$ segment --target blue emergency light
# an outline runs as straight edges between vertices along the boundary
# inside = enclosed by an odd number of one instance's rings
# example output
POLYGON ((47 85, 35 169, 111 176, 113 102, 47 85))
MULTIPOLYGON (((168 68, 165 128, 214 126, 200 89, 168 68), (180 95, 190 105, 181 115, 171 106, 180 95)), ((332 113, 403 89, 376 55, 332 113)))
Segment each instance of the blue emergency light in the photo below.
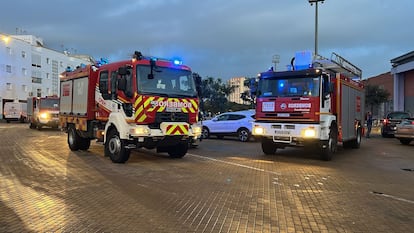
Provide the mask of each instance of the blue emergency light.
POLYGON ((182 65, 182 61, 177 59, 174 59, 173 62, 174 65, 182 65))
POLYGON ((295 70, 303 70, 307 69, 312 68, 312 62, 313 58, 312 53, 311 51, 301 51, 295 53, 295 66, 294 64, 295 70))

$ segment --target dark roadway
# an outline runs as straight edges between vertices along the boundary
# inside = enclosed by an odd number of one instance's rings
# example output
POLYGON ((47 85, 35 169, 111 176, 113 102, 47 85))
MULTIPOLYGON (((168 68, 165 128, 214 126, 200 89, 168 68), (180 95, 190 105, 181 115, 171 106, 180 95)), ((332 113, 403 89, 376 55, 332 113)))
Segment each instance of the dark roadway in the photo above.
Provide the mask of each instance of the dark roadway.
POLYGON ((264 156, 258 142, 242 143, 230 138, 222 140, 215 139, 203 140, 197 149, 191 149, 183 159, 171 159, 165 154, 157 154, 152 150, 135 150, 126 164, 115 164, 103 155, 103 146, 93 143, 88 152, 70 152, 66 142, 66 134, 51 129, 31 130, 26 124, 0 123, 0 225, 0 232, 307 232, 412 232, 414 228, 414 159, 414 143, 406 147, 393 138, 382 138, 377 135, 369 139, 364 138, 360 150, 340 149, 331 162, 321 161, 316 152, 300 149, 279 150, 275 156, 264 156))

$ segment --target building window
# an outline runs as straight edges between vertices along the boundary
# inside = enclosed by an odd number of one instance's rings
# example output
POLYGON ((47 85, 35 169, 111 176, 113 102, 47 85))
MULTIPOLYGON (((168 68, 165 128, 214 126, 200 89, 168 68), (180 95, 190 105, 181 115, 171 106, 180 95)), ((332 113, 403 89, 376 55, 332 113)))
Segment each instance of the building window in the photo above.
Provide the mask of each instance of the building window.
POLYGON ((10 47, 6 47, 7 52, 10 56, 12 53, 12 51, 10 47))
POLYGON ((46 73, 46 79, 50 79, 50 74, 48 73, 46 73))
POLYGON ((32 66, 35 67, 39 67, 40 69, 41 65, 41 56, 37 54, 32 54, 32 66))
POLYGON ((63 67, 63 62, 61 60, 60 65, 60 67, 63 67))
POLYGON ((13 86, 12 88, 12 83, 6 83, 7 89, 8 90, 12 90, 13 86))
POLYGON ((42 89, 37 89, 37 97, 41 97, 42 95, 42 89))
POLYGON ((26 58, 26 52, 24 51, 23 50, 21 54, 22 58, 26 58))
POLYGON ((6 71, 7 73, 11 73, 12 71, 11 65, 6 65, 6 71))
POLYGON ((28 89, 27 85, 22 85, 22 90, 23 92, 27 92, 28 90, 28 89))
POLYGON ((50 64, 50 59, 48 58, 46 58, 46 63, 49 64, 50 64))
POLYGON ((42 83, 41 75, 41 71, 37 71, 33 70, 32 73, 32 83, 40 83, 38 84, 42 83))
POLYGON ((22 74, 23 76, 27 76, 27 69, 26 68, 22 68, 22 74))

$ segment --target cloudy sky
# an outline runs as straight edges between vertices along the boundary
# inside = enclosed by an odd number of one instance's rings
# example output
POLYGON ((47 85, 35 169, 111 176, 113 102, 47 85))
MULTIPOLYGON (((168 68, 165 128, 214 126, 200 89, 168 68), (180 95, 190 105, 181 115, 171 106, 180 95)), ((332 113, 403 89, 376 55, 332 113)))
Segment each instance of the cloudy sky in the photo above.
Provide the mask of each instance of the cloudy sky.
MULTIPOLYGON (((184 63, 204 77, 208 76, 225 80, 241 76, 254 77, 259 72, 264 71, 273 65, 272 58, 276 55, 281 56, 276 69, 284 71, 296 51, 309 50, 314 51, 315 29, 315 5, 311 6, 307 0, 121 0, 37 0, 3 0, 0 9, 0 32, 8 34, 22 33, 35 35, 43 38, 46 47, 61 51, 65 49, 72 53, 87 54, 97 59, 104 57, 112 61, 128 59, 135 49, 146 55, 165 57, 181 57, 184 63)), ((391 67, 390 60, 406 53, 414 50, 414 28, 413 24, 414 0, 326 0, 323 4, 319 3, 318 50, 319 54, 328 57, 335 51, 362 69, 364 78, 375 76, 389 71, 391 67)))

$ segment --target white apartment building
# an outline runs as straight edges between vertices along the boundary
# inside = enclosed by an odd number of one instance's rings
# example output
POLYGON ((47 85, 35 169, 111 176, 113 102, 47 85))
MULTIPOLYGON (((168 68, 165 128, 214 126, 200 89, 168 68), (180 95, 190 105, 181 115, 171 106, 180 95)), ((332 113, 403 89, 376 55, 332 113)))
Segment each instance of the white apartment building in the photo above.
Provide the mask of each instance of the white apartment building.
POLYGON ((75 56, 43 47, 43 39, 32 35, 9 35, 0 33, 0 120, 3 116, 3 107, 5 102, 26 102, 28 97, 36 96, 41 97, 53 95, 59 95, 60 90, 59 85, 59 74, 65 71, 67 67, 74 68, 82 64, 91 64, 91 59, 87 56, 75 56))
POLYGON ((245 91, 249 91, 249 88, 246 86, 244 86, 244 82, 246 79, 246 77, 235 77, 228 80, 228 85, 230 86, 234 86, 234 91, 229 95, 228 99, 231 103, 232 102, 240 104, 245 104, 241 98, 240 99, 241 94, 245 92, 245 91))

